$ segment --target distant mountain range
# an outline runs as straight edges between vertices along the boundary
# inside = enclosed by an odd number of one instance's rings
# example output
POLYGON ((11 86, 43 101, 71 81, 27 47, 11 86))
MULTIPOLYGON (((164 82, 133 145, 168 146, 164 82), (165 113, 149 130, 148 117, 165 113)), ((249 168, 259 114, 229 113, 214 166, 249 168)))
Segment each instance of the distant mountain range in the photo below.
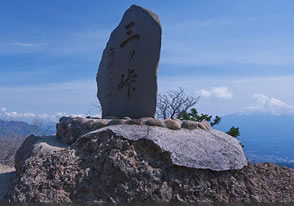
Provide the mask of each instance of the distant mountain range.
POLYGON ((14 138, 27 136, 31 134, 40 135, 45 135, 54 134, 55 132, 55 123, 51 123, 35 122, 35 124, 30 124, 20 121, 10 121, 0 120, 0 138, 7 138, 14 137, 14 138))
POLYGON ((215 128, 224 131, 228 131, 232 126, 239 127, 240 132, 241 136, 239 138, 244 145, 244 150, 248 158, 253 162, 274 162, 282 165, 294 167, 294 115, 289 114, 281 114, 265 112, 253 112, 249 113, 237 113, 223 116, 220 124, 215 126, 215 128))

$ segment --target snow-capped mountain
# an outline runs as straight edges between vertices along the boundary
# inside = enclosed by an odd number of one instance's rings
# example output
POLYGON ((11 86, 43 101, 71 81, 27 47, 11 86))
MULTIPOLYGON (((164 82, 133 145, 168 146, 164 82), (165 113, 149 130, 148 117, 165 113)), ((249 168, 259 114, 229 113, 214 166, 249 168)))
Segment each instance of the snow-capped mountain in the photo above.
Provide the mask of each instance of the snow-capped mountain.
POLYGON ((289 164, 289 163, 294 165, 294 107, 283 102, 275 98, 264 98, 264 96, 259 96, 261 99, 263 104, 248 108, 242 112, 223 116, 220 124, 214 127, 227 132, 232 126, 239 127, 241 135, 240 140, 245 145, 244 149, 248 157, 251 161, 264 162, 275 162, 289 164))
POLYGON ((278 99, 272 97, 268 97, 263 94, 256 94, 252 96, 257 99, 257 105, 246 108, 243 112, 240 113, 245 114, 249 114, 258 112, 263 113, 267 113, 275 115, 294 115, 294 105, 290 105, 278 99))

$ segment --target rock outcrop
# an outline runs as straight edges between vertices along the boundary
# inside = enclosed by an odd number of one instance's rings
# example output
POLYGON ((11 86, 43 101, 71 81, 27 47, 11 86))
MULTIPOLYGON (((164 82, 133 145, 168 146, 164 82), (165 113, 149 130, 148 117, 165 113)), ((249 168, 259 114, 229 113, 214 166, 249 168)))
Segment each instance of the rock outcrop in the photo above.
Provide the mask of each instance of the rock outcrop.
POLYGON ((25 140, 19 149, 16 153, 15 158, 15 167, 17 174, 21 174, 23 171, 23 166, 25 163, 25 161, 31 157, 36 157, 49 154, 56 151, 64 150, 64 149, 68 146, 56 139, 56 136, 48 136, 40 137, 32 135, 25 140))
MULTIPOLYGON (((294 202, 294 170, 271 164, 250 164, 239 169, 233 169, 221 171, 212 171, 213 168, 202 169, 196 168, 198 157, 194 155, 189 146, 195 144, 185 133, 198 133, 198 139, 204 138, 208 135, 220 137, 219 141, 215 141, 214 144, 223 143, 226 137, 229 145, 231 141, 230 137, 220 135, 218 131, 212 129, 208 131, 199 129, 189 130, 185 129, 175 130, 160 127, 132 124, 127 124, 108 126, 79 136, 73 144, 67 147, 59 147, 57 143, 58 139, 51 137, 53 141, 35 137, 39 141, 31 140, 26 142, 20 149, 19 154, 25 151, 34 151, 22 159, 23 155, 16 155, 19 163, 17 175, 6 197, 11 201, 18 202, 56 202, 61 203, 65 202, 94 203, 110 202, 115 203, 135 201, 176 202, 187 202, 191 203, 210 202, 294 202), (178 136, 170 137, 179 148, 177 150, 171 146, 167 139, 172 134, 177 133, 185 131, 182 137, 178 136), (37 150, 39 144, 46 145, 47 150, 37 150), (191 161, 194 157, 196 161, 191 161)), ((209 160, 214 156, 210 156, 206 161, 205 165, 210 165, 209 160)), ((211 146, 202 144, 203 149, 211 146)), ((232 147, 237 146, 233 142, 232 147)))

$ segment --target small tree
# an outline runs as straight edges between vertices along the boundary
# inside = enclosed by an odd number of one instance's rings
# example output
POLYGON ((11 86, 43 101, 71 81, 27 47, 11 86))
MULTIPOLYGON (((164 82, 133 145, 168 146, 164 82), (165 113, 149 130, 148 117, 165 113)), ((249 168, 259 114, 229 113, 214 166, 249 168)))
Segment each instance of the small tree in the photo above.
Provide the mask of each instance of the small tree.
POLYGON ((186 111, 182 111, 179 116, 179 119, 184 120, 191 120, 195 121, 200 122, 204 120, 209 121, 212 127, 213 126, 219 124, 221 122, 221 118, 219 116, 215 116, 214 120, 212 122, 212 115, 204 114, 199 115, 197 110, 194 108, 192 108, 189 113, 186 111))
POLYGON ((157 109, 156 114, 157 112, 157 118, 162 119, 170 118, 172 119, 179 118, 181 113, 183 112, 187 112, 189 108, 193 107, 199 100, 199 97, 196 98, 192 96, 187 95, 182 88, 177 89, 179 90, 171 90, 164 94, 159 94, 158 96, 157 105, 157 109))
POLYGON ((239 128, 237 127, 235 128, 234 126, 226 133, 236 138, 238 138, 238 136, 240 136, 239 128))

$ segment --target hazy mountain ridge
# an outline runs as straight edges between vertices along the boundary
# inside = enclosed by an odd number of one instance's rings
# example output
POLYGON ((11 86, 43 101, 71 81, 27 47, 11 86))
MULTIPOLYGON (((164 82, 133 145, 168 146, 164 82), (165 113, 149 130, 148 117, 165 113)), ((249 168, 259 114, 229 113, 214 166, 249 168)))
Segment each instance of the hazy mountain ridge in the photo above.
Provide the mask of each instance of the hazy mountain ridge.
POLYGON ((55 125, 55 123, 51 122, 47 122, 37 121, 32 124, 27 123, 22 121, 11 121, 1 120, 0 118, 0 138, 6 138, 15 137, 13 138, 27 136, 31 134, 42 135, 50 134, 54 134, 56 130, 55 125))
POLYGON ((5 138, 7 138, 13 136, 24 136, 28 134, 28 132, 33 130, 34 128, 34 126, 21 121, 8 121, 0 120, 0 137, 5 138))
POLYGON ((17 150, 28 136, 32 134, 39 135, 45 135, 54 134, 55 132, 55 125, 51 125, 54 123, 44 123, 40 121, 35 121, 34 125, 26 123, 22 121, 10 121, 0 120, 0 164, 2 164, 12 166, 14 165, 14 157, 17 150))
POLYGON ((294 119, 294 115, 290 114, 278 114, 266 112, 253 112, 249 113, 237 113, 223 116, 220 124, 214 127, 223 131, 227 131, 231 126, 239 127, 241 135, 240 138, 241 142, 245 145, 244 149, 247 156, 251 161, 256 162, 273 162, 277 163, 281 165, 288 166, 294 168, 294 154, 293 150, 294 140, 294 129, 293 125, 294 119))

